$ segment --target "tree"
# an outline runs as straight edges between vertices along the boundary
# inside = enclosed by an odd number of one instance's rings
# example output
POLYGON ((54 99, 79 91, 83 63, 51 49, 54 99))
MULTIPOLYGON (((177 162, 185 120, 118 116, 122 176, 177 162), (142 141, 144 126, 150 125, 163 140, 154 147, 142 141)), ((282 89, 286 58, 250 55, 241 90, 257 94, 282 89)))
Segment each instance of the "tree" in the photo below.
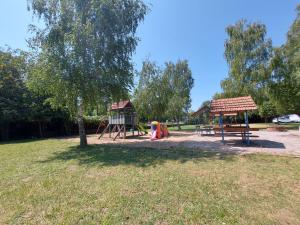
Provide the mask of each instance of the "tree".
POLYGON ((178 129, 181 130, 180 123, 180 119, 185 115, 187 115, 188 111, 191 106, 191 100, 190 93, 192 88, 194 84, 194 80, 192 77, 192 73, 186 60, 180 60, 175 64, 170 62, 166 64, 166 68, 164 72, 163 79, 163 83, 169 85, 166 89, 166 95, 168 98, 168 102, 167 106, 166 113, 169 118, 173 118, 177 123, 178 129))
POLYGON ((149 61, 151 60, 146 60, 143 64, 142 71, 141 69, 139 83, 135 91, 134 97, 134 101, 136 109, 140 117, 149 120, 154 120, 152 119, 158 120, 162 119, 165 115, 167 100, 165 92, 165 85, 163 85, 162 75, 162 71, 156 63, 149 61))
POLYGON ((277 111, 275 106, 272 102, 268 101, 269 102, 265 102, 260 106, 259 111, 259 115, 264 118, 265 118, 265 122, 266 124, 268 119, 277 115, 277 111))
POLYGON ((159 68, 154 62, 148 60, 143 63, 143 67, 140 76, 139 83, 135 92, 135 105, 140 116, 149 120, 155 119, 160 120, 164 118, 170 118, 176 120, 179 130, 180 128, 179 122, 182 117, 187 114, 191 104, 190 92, 193 86, 193 80, 191 71, 186 60, 180 61, 180 60, 175 64, 171 62, 166 63, 164 69, 159 68))
POLYGON ((54 107, 66 107, 73 116, 77 116, 80 138, 80 145, 84 147, 87 143, 83 120, 83 113, 85 108, 91 105, 102 104, 108 99, 119 99, 133 86, 133 67, 131 61, 131 57, 137 45, 136 29, 139 23, 143 20, 147 10, 146 5, 140 0, 28 0, 29 10, 32 10, 34 15, 43 20, 45 26, 41 28, 31 25, 30 29, 36 35, 29 42, 34 49, 39 49, 38 55, 35 59, 35 66, 30 73, 31 87, 37 91, 43 91, 46 96, 50 96, 47 101, 54 107))
POLYGON ((227 27, 226 31, 229 37, 225 43, 225 57, 229 67, 229 74, 227 78, 221 82, 221 86, 223 89, 225 97, 236 97, 246 95, 251 95, 259 106, 267 99, 266 90, 270 75, 268 67, 270 59, 272 55, 272 47, 271 40, 266 38, 266 29, 265 25, 258 23, 249 24, 243 20, 236 23, 235 25, 227 27))
POLYGON ((9 140, 9 126, 10 122, 26 117, 26 107, 24 107, 25 100, 24 96, 26 93, 26 88, 23 81, 24 77, 25 69, 25 56, 23 52, 17 51, 13 51, 9 49, 6 51, 0 49, 0 127, 1 127, 0 131, 2 140, 9 140))
POLYGON ((210 109, 211 101, 207 100, 208 101, 205 101, 202 103, 200 108, 206 108, 206 110, 202 113, 203 114, 199 116, 200 122, 204 124, 208 124, 210 119, 210 109))
POLYGON ((291 113, 300 113, 300 50, 300 4, 297 8, 297 16, 288 33, 287 37, 287 41, 284 45, 279 48, 276 48, 274 56, 272 59, 270 67, 272 76, 270 82, 270 95, 272 99, 275 103, 277 109, 280 114, 291 113))

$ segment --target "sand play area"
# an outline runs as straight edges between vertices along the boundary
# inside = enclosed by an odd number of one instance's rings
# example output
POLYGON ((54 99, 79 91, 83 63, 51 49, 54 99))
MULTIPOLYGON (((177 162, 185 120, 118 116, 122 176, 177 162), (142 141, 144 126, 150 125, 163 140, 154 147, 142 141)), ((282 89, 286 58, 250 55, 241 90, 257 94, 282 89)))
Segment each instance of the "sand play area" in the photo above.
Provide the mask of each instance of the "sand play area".
MULTIPOLYGON (((152 141, 150 139, 150 134, 138 137, 129 137, 126 139, 118 139, 114 141, 106 135, 99 140, 97 135, 88 135, 88 144, 103 144, 124 145, 132 147, 140 147, 165 149, 178 148, 184 148, 198 150, 224 151, 229 153, 242 154, 257 152, 284 155, 291 155, 300 157, 300 132, 298 131, 277 132, 261 131, 253 132, 252 134, 259 137, 251 137, 251 144, 248 146, 243 144, 240 137, 235 137, 225 136, 225 143, 221 143, 221 138, 213 135, 206 135, 202 136, 193 132, 188 132, 172 131, 168 138, 152 141)), ((78 138, 72 138, 71 141, 79 141, 78 138)))

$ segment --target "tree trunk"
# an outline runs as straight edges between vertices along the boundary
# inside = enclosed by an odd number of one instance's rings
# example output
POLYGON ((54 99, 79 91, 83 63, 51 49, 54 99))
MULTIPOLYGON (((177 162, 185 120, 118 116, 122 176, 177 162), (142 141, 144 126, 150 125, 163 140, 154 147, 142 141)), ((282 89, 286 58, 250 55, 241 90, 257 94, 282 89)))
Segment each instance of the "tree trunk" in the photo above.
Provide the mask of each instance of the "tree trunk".
POLYGON ((178 130, 181 130, 180 122, 179 119, 176 119, 177 123, 178 130))
POLYGON ((42 125, 41 121, 38 121, 39 133, 40 138, 44 138, 43 137, 42 125))
POLYGON ((79 132, 80 140, 80 147, 84 147, 87 146, 87 139, 84 126, 83 115, 83 110, 84 112, 83 107, 82 100, 79 100, 78 103, 78 119, 77 117, 78 121, 79 132))

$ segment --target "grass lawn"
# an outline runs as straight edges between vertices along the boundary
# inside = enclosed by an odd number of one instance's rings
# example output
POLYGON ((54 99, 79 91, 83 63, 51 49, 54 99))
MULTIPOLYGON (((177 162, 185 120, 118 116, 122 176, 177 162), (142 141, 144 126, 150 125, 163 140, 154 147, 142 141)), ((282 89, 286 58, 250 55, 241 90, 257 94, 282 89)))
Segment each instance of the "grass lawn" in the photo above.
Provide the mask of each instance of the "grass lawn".
MULTIPOLYGON (((272 123, 253 123, 255 124, 250 124, 250 127, 262 129, 265 129, 269 127, 274 126, 274 124, 272 123)), ((282 126, 290 130, 298 130, 300 125, 300 123, 288 123, 284 124, 280 124, 280 126, 282 126)))
POLYGON ((73 143, 63 140, 42 140, 13 143, 0 144, 0 224, 219 224, 300 224, 300 158, 261 155, 257 154, 240 156, 224 154, 211 151, 207 152, 198 150, 176 149, 168 150, 142 149, 103 145, 91 146, 81 150, 73 143))
MULTIPOLYGON (((196 125, 181 125, 181 130, 184 131, 195 131, 196 127, 196 125)), ((168 127, 168 130, 171 131, 178 131, 178 127, 176 126, 172 126, 174 127, 168 127)))

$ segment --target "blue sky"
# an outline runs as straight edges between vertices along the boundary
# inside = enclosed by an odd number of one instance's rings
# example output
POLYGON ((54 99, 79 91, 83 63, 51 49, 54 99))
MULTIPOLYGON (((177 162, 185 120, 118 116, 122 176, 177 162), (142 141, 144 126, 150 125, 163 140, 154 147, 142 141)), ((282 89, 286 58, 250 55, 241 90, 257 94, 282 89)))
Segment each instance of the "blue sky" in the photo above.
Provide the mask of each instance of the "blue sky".
MULTIPOLYGON (((241 19, 246 19, 251 22, 260 22, 266 24, 268 31, 268 35, 273 41, 273 46, 278 46, 284 43, 286 39, 286 34, 296 15, 295 10, 296 6, 300 2, 295 0, 179 0, 146 0, 152 5, 151 10, 146 17, 144 22, 140 26, 138 30, 138 34, 140 41, 133 59, 136 69, 140 70, 142 61, 148 58, 162 65, 167 61, 172 61, 176 62, 179 59, 188 59, 195 81, 195 85, 192 91, 192 109, 197 109, 204 100, 209 100, 215 92, 220 91, 220 81, 226 77, 228 69, 223 56, 224 50, 224 42, 226 38, 225 28, 230 25, 241 19)), ((7 45, 13 48, 27 49, 27 45, 25 39, 29 37, 28 31, 28 24, 33 23, 31 14, 27 10, 27 0, 6 0, 1 2, 0 13, 0 47, 7 45)))

